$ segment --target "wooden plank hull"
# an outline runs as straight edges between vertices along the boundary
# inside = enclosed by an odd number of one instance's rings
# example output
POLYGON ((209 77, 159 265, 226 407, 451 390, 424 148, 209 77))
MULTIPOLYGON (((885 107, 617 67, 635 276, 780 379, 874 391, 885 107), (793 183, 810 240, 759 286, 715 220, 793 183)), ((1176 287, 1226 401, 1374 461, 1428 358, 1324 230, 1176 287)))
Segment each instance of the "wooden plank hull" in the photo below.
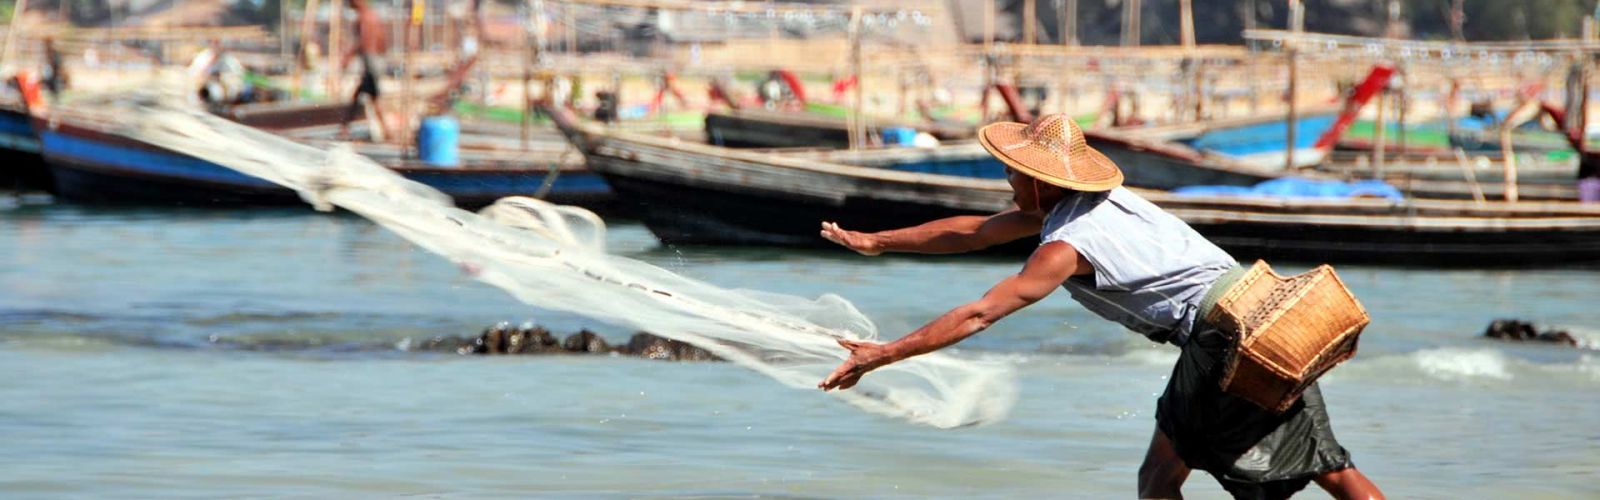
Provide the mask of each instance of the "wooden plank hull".
MULTIPOLYGON (((850 147, 847 123, 844 119, 800 112, 788 112, 761 110, 739 110, 735 111, 708 113, 705 118, 707 142, 714 145, 737 148, 812 148, 841 149, 850 147)), ((886 127, 907 127, 926 132, 942 140, 973 139, 975 130, 970 126, 952 126, 936 124, 901 124, 868 122, 867 133, 874 133, 886 127)))
POLYGON ((708 144, 737 148, 781 148, 810 147, 834 149, 849 148, 849 131, 841 125, 824 124, 790 123, 752 119, 737 115, 711 113, 706 115, 705 124, 708 144))
MULTIPOLYGON (((293 191, 216 164, 128 139, 90 126, 63 122, 40 131, 43 155, 49 164, 57 193, 67 200, 94 203, 139 204, 167 204, 201 206, 261 205, 290 205, 303 203, 293 191)), ((399 174, 435 188, 452 197, 457 205, 469 208, 485 206, 504 196, 538 194, 548 178, 552 181, 545 198, 558 203, 589 206, 604 210, 613 197, 609 189, 598 176, 580 168, 565 168, 552 178, 548 166, 530 165, 526 168, 447 168, 406 165, 390 165, 399 174)))

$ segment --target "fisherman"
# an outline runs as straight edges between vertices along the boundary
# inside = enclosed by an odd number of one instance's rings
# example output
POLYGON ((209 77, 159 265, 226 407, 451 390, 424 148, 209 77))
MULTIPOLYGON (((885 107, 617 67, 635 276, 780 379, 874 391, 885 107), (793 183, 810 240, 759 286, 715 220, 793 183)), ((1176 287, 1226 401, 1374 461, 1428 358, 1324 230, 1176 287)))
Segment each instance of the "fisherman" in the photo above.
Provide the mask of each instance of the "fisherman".
POLYGON ((1318 386, 1312 384, 1292 407, 1280 415, 1220 389, 1219 378, 1228 341, 1219 330, 1203 321, 1202 301, 1223 275, 1236 276, 1237 261, 1175 217, 1120 185, 1124 176, 1114 163, 1086 145, 1081 131, 1069 117, 1052 113, 1030 124, 998 123, 984 127, 979 134, 982 145, 1007 166, 1007 178, 1013 190, 1014 206, 991 216, 956 216, 906 228, 873 233, 851 232, 831 222, 822 222, 821 236, 867 256, 886 252, 965 253, 1040 234, 1042 242, 1018 273, 1001 281, 978 300, 955 308, 900 339, 886 344, 841 340, 850 357, 818 385, 822 390, 849 389, 870 371, 895 362, 950 346, 1063 287, 1089 311, 1157 341, 1183 349, 1156 409, 1157 426, 1139 472, 1138 487, 1140 498, 1176 498, 1191 469, 1207 470, 1236 498, 1286 498, 1313 481, 1337 498, 1382 498, 1382 494, 1351 462, 1348 452, 1335 440, 1318 386))
POLYGON ((358 86, 353 95, 340 129, 340 137, 345 139, 349 138, 349 126, 361 109, 363 95, 370 96, 369 104, 373 110, 378 122, 371 125, 387 131, 385 118, 379 101, 380 93, 377 80, 385 71, 383 56, 387 49, 387 43, 383 28, 378 17, 366 0, 350 0, 349 5, 357 14, 356 35, 359 42, 342 56, 338 70, 342 73, 351 60, 359 56, 362 64, 362 72, 358 86))

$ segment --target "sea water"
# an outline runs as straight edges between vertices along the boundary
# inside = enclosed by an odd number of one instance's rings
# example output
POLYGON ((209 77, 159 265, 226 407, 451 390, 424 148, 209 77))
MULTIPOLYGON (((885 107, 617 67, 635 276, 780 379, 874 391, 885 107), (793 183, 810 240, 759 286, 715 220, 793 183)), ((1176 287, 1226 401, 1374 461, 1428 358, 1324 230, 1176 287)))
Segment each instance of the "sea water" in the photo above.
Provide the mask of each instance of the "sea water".
MULTIPOLYGON (((1152 411, 1177 352, 1157 345, 1092 316, 1059 292, 958 346, 961 353, 1010 356, 1020 366, 1021 401, 1006 421, 983 427, 939 430, 868 415, 817 391, 791 389, 731 364, 662 362, 610 356, 470 357, 414 349, 423 340, 442 335, 470 336, 494 322, 533 320, 562 334, 589 327, 620 343, 632 332, 524 305, 362 219, 300 209, 211 210, 96 208, 20 203, 0 207, 0 497, 432 496, 447 497, 866 497, 1108 498, 1133 496, 1136 470, 1154 427, 1152 411)), ((1488 321, 1510 316, 1566 328, 1592 343, 1600 339, 1600 270, 1425 270, 1340 266, 1339 271, 1374 316, 1355 358, 1323 379, 1335 431, 1363 471, 1395 498, 1593 498, 1600 492, 1600 351, 1480 339, 1488 321)), ((712 283, 810 296, 833 291, 851 300, 895 338, 1018 271, 1020 258, 862 257, 845 252, 660 246, 642 226, 618 223, 611 233, 611 249, 712 283)), ((1211 478, 1197 472, 1184 490, 1194 499, 1223 496, 1211 478)), ((1282 271, 1305 269, 1305 264, 1277 263, 1282 271)))

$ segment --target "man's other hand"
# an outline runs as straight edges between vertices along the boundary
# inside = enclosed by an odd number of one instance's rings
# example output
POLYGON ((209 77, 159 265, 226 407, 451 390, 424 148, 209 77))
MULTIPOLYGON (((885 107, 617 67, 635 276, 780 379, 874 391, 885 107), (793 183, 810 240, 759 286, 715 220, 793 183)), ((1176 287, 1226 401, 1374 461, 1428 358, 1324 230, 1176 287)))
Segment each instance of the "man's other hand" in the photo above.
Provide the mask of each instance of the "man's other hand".
POLYGON ((822 222, 820 234, 823 238, 864 255, 871 256, 879 255, 882 251, 876 239, 870 234, 842 229, 838 224, 831 222, 822 222))

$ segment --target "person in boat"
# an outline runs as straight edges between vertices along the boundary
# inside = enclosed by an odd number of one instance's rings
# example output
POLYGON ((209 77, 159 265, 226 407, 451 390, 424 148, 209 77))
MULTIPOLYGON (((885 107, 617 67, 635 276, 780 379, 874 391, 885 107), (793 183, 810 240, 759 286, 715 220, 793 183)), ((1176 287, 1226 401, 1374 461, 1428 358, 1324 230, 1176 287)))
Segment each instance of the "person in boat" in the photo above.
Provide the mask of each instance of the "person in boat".
POLYGON ((821 223, 822 237, 867 256, 888 252, 947 253, 969 252, 1037 235, 1041 243, 1017 274, 1005 278, 974 302, 958 306, 898 340, 884 344, 840 340, 849 357, 818 385, 823 390, 847 390, 875 368, 951 346, 1063 287, 1088 310, 1157 342, 1178 346, 1182 351, 1157 406, 1155 431, 1139 471, 1138 488, 1140 498, 1176 498, 1191 469, 1208 470, 1223 487, 1237 498, 1285 498, 1314 482, 1338 498, 1382 498, 1382 492, 1357 469, 1333 435, 1320 390, 1313 383, 1290 409, 1280 414, 1223 391, 1218 382, 1228 340, 1219 329, 1206 323, 1202 304, 1213 290, 1224 291, 1241 270, 1235 260, 1179 219, 1120 185, 1124 176, 1114 163, 1087 145, 1078 126, 1064 115, 1051 113, 1030 124, 996 123, 979 131, 980 143, 1006 166, 1015 206, 993 215, 949 217, 912 227, 873 233, 849 231, 832 222, 821 223))
POLYGON ((349 5, 357 14, 356 32, 357 44, 344 54, 337 70, 341 72, 358 56, 363 66, 360 79, 340 127, 340 137, 348 139, 349 135, 349 125, 361 111, 363 95, 370 97, 368 104, 372 109, 377 120, 372 126, 386 128, 386 122, 380 102, 378 79, 385 72, 384 55, 387 49, 387 42, 382 25, 376 13, 366 0, 350 0, 349 5))
POLYGON ((239 97, 245 93, 245 69, 239 61, 223 47, 220 40, 212 39, 207 48, 196 54, 187 69, 196 96, 201 102, 214 106, 221 106, 236 103, 239 97))
POLYGON ((56 45, 54 37, 46 37, 43 41, 45 56, 45 65, 41 68, 42 80, 44 86, 49 92, 52 101, 59 101, 60 95, 68 86, 70 79, 64 64, 62 56, 56 45))

